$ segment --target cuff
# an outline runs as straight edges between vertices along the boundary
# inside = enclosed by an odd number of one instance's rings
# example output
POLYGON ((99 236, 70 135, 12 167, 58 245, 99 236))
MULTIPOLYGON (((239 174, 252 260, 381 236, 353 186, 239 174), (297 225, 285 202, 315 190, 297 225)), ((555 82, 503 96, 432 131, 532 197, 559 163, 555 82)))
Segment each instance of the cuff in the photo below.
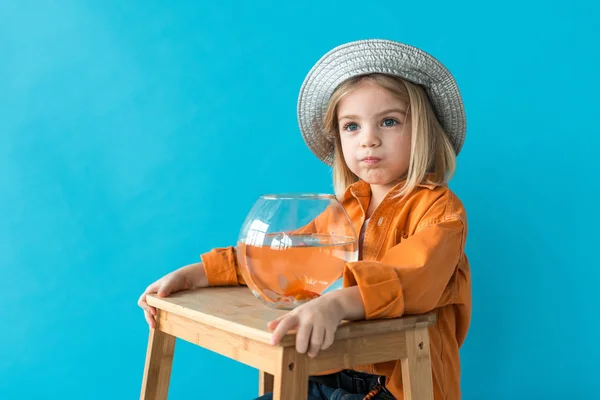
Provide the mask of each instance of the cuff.
POLYGON ((234 286, 240 283, 236 259, 236 253, 234 247, 227 247, 229 248, 214 249, 207 253, 202 254, 201 258, 207 278, 209 286, 234 286))
POLYGON ((358 286, 363 302, 365 309, 365 319, 395 318, 404 314, 404 301, 401 283, 393 268, 379 263, 372 263, 364 261, 359 262, 347 263, 344 272, 344 287, 358 286))

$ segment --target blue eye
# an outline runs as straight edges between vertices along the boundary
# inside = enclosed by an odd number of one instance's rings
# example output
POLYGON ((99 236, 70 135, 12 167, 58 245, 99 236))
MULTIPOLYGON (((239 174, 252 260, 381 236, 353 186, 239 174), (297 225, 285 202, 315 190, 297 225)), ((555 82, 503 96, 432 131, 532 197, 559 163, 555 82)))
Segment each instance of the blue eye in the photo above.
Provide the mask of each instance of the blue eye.
POLYGON ((354 131, 360 128, 359 127, 356 123, 348 123, 344 125, 344 130, 350 131, 354 131))
POLYGON ((397 125, 399 123, 395 120, 390 118, 387 118, 383 120, 383 126, 388 127, 392 127, 397 125))

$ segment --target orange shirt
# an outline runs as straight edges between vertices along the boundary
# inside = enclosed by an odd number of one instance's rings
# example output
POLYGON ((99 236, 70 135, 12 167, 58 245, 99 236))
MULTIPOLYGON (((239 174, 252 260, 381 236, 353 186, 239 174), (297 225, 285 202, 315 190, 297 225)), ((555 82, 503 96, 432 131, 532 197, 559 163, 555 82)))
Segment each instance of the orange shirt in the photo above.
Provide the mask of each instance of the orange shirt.
MULTIPOLYGON (((435 399, 461 399, 459 349, 466 337, 471 317, 471 280, 469 263, 464 251, 467 229, 466 212, 461 202, 449 188, 430 185, 421 185, 406 197, 393 199, 389 198, 401 188, 400 184, 391 190, 374 212, 366 229, 361 261, 347 263, 344 272, 344 286, 358 286, 365 306, 366 319, 393 318, 408 314, 418 314, 435 311, 437 319, 435 324, 429 328, 431 358, 435 399)), ((230 247, 215 249, 201 256, 210 286, 244 284, 236 261, 235 248, 230 247)), ((360 232, 371 197, 370 186, 362 180, 348 188, 341 202, 353 223, 356 232, 360 232)), ((364 366, 356 366, 356 370, 386 376, 386 387, 398 400, 403 398, 400 360, 364 366)))

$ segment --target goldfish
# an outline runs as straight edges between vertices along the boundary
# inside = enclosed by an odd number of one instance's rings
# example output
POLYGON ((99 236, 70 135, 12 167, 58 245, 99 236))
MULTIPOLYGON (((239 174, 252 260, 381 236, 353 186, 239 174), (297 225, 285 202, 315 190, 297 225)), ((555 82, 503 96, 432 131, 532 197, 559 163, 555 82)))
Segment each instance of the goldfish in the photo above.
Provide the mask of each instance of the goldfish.
POLYGON ((288 284, 283 294, 287 297, 293 297, 297 301, 302 302, 312 300, 319 297, 321 294, 305 289, 305 282, 302 280, 297 280, 289 284, 288 284))

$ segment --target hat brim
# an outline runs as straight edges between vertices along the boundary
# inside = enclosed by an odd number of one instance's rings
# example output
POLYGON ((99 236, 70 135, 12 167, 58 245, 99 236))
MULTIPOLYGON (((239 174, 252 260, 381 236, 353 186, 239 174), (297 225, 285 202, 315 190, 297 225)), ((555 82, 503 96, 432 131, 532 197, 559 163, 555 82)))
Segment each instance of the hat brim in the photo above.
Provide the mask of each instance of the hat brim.
POLYGON ((301 87, 297 107, 298 121, 303 138, 313 153, 326 164, 332 165, 334 144, 324 133, 324 117, 330 97, 343 82, 354 77, 376 73, 395 76, 423 86, 432 104, 436 116, 452 142, 456 155, 461 151, 466 132, 466 121, 464 107, 458 87, 451 73, 434 57, 419 49, 399 42, 388 40, 371 39, 352 42, 336 47, 324 55, 310 70, 301 87))

